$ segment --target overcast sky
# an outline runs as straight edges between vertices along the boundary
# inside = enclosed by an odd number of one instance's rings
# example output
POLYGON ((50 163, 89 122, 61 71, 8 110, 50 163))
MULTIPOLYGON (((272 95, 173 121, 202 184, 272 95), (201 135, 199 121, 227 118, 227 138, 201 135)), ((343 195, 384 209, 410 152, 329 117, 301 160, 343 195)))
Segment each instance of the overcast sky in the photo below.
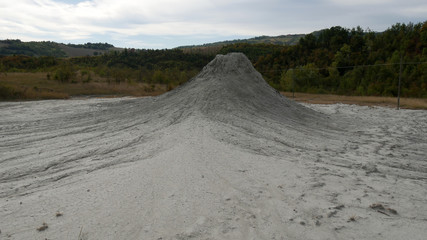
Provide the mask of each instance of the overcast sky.
POLYGON ((427 0, 274 0, 0 0, 0 39, 20 39, 24 41, 53 41, 67 43, 108 42, 118 47, 137 48, 153 48, 158 49, 236 39, 265 35, 273 36, 291 34, 306 33, 334 26, 350 28, 360 26, 364 29, 368 28, 374 31, 383 31, 396 23, 423 22, 427 20, 427 0))

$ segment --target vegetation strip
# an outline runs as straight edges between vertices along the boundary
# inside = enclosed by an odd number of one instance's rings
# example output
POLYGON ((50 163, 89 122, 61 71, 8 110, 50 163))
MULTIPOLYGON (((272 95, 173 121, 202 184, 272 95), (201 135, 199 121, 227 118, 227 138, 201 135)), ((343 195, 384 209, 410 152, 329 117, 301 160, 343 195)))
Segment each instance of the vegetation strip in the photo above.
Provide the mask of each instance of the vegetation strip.
POLYGON ((0 77, 0 100, 66 98, 75 94, 154 95, 177 87, 195 76, 218 53, 243 52, 270 85, 280 91, 293 91, 306 93, 394 97, 398 95, 399 74, 401 69, 401 96, 408 98, 427 98, 427 22, 414 24, 396 24, 380 34, 367 30, 359 28, 348 29, 337 26, 299 37, 298 43, 294 45, 284 45, 260 43, 237 43, 225 45, 211 45, 159 50, 117 49, 108 44, 63 45, 62 49, 69 48, 92 51, 90 56, 63 58, 54 52, 61 51, 51 42, 39 42, 33 46, 16 40, 7 40, 0 42, 0 77), (27 78, 25 84, 10 77, 12 73, 43 73, 45 79, 35 78, 27 78), (70 84, 83 84, 84 94, 69 90, 70 84), (32 56, 15 55, 26 54, 32 56), (402 69, 399 68, 402 60, 402 69))

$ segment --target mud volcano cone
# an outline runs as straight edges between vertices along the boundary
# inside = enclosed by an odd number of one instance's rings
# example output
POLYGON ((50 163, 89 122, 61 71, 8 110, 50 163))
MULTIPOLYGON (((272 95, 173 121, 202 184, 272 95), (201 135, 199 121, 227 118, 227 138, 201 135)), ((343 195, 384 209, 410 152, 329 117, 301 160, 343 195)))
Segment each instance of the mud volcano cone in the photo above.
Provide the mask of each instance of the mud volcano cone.
POLYGON ((276 121, 282 122, 291 120, 300 122, 302 124, 312 120, 319 121, 321 115, 286 98, 273 88, 265 81, 260 73, 256 71, 249 59, 242 53, 230 53, 226 55, 218 55, 208 64, 203 69, 198 75, 182 86, 169 93, 164 95, 161 101, 170 104, 178 104, 177 109, 196 111, 200 111, 205 115, 216 120, 225 120, 231 116, 239 116, 246 119, 259 117, 272 119, 276 121))

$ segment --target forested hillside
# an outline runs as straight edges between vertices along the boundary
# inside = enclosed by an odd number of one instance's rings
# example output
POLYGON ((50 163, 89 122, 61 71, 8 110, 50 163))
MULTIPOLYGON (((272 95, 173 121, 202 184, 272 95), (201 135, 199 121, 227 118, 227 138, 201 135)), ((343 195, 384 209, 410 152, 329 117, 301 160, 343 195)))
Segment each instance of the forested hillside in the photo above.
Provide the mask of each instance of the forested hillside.
POLYGON ((0 40, 0 55, 6 56, 21 55, 39 57, 51 56, 54 57, 66 57, 87 56, 100 55, 111 50, 117 50, 113 45, 106 43, 96 43, 74 44, 64 44, 53 42, 47 41, 35 42, 37 41, 28 42, 24 42, 20 40, 0 40))
POLYGON ((338 27, 322 30, 318 36, 310 34, 301 39, 296 46, 280 46, 241 44, 229 45, 221 49, 221 53, 237 51, 245 53, 273 87, 281 90, 305 92, 322 93, 334 93, 352 95, 372 95, 397 96, 400 63, 402 59, 402 95, 410 97, 427 97, 427 22, 416 24, 397 24, 382 33, 376 33, 369 31, 365 31, 360 28, 348 29, 338 27))
MULTIPOLYGON (((103 55, 67 58, 26 56, 19 55, 9 56, 0 56, 0 98, 19 98, 20 94, 15 94, 21 86, 14 85, 12 80, 5 81, 9 72, 45 72, 47 80, 63 84, 85 84, 96 81, 103 81, 109 84, 148 84, 152 86, 156 84, 164 85, 166 89, 171 89, 187 81, 201 70, 217 53, 242 52, 246 54, 257 69, 272 86, 281 91, 291 91, 315 93, 329 93, 349 95, 397 96, 399 75, 401 70, 402 96, 427 98, 427 22, 414 24, 396 24, 380 34, 358 28, 348 29, 337 26, 306 35, 300 39, 296 45, 288 45, 239 43, 226 45, 222 47, 207 47, 195 52, 178 49, 150 50, 125 49, 121 51, 106 51, 111 46, 104 44, 99 45, 99 51, 105 51, 103 55)), ((35 82, 33 88, 39 88, 35 82)))
POLYGON ((23 42, 19 40, 0 40, 0 55, 8 56, 9 55, 14 55, 39 56, 45 56, 64 57, 68 56, 60 47, 58 43, 45 41, 43 42, 23 42))
POLYGON ((74 95, 95 95, 99 94, 116 95, 156 95, 171 89, 185 82, 195 76, 215 55, 186 54, 181 50, 145 50, 125 49, 121 51, 111 51, 103 55, 69 58, 14 56, 6 56, 0 57, 0 99, 31 99, 62 98, 74 95))
POLYGON ((208 43, 201 45, 196 45, 182 46, 177 48, 184 50, 184 52, 195 52, 206 49, 218 49, 222 47, 227 45, 240 43, 259 44, 261 43, 266 44, 281 45, 285 45, 289 46, 298 44, 299 40, 305 36, 305 34, 288 34, 290 35, 270 36, 262 36, 246 39, 240 39, 208 43))
POLYGON ((192 77, 198 72, 215 56, 213 55, 191 54, 186 54, 181 50, 177 49, 167 50, 144 50, 126 49, 120 52, 113 51, 98 57, 92 57, 70 58, 69 63, 75 66, 88 68, 101 76, 111 78, 117 83, 131 80, 132 81, 148 83, 167 84, 172 88, 183 83, 192 77))

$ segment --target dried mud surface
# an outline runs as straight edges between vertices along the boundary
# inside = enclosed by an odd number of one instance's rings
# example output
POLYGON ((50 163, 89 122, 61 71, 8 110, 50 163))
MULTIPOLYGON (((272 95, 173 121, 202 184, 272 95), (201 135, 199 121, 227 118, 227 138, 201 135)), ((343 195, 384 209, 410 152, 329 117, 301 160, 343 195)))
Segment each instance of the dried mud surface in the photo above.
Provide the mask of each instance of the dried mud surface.
POLYGON ((282 96, 268 85, 243 54, 219 55, 194 79, 173 91, 157 97, 0 103, 0 239, 424 239, 427 232, 427 111, 364 107, 344 104, 324 105, 298 104, 282 96))

